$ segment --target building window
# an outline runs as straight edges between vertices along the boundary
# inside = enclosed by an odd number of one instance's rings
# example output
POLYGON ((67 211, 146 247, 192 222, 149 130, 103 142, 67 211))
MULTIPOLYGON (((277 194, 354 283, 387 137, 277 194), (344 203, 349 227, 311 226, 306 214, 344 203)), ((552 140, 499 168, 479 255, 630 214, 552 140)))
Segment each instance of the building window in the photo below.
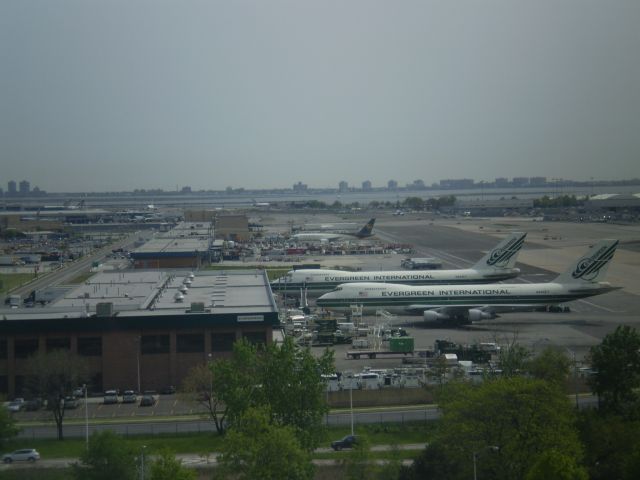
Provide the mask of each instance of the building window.
POLYGON ((266 332, 262 331, 258 331, 260 332, 245 332, 243 333, 243 337, 249 342, 255 345, 258 344, 266 344, 266 332))
POLYGON ((7 359, 8 357, 8 343, 6 338, 0 338, 0 359, 7 359))
POLYGON ((211 335, 211 348, 212 352, 227 352, 233 350, 233 344, 235 343, 236 337, 235 333, 215 333, 211 335))
POLYGON ((15 358, 20 358, 22 359, 30 357, 38 352, 39 343, 37 338, 30 339, 15 339, 14 344, 15 358))
POLYGON ((140 345, 142 354, 165 354, 169 353, 170 349, 170 340, 169 335, 142 335, 140 345))
POLYGON ((70 350, 70 340, 67 336, 67 338, 46 338, 46 350, 48 353, 57 350, 70 350))
POLYGON ((0 394, 4 394, 4 395, 8 394, 8 377, 5 375, 0 375, 0 394))
POLYGON ((102 337, 79 337, 77 343, 77 350, 79 355, 86 356, 102 356, 102 337))
POLYGON ((176 338, 176 348, 178 353, 200 353, 204 352, 204 334, 178 334, 176 338))

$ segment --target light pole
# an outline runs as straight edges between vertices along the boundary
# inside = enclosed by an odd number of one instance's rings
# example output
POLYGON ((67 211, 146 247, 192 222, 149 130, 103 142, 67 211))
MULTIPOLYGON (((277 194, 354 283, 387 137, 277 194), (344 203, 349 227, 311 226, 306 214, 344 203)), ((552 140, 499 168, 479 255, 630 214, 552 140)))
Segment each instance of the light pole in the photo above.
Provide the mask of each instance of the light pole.
POLYGON ((89 435, 88 414, 88 398, 87 385, 83 384, 84 395, 85 403, 85 432, 86 448, 88 451, 89 445, 89 435))
POLYGON ((141 395, 140 367, 140 361, 141 337, 139 334, 136 339, 136 349, 137 371, 137 393, 141 395))
POLYGON ((143 445, 142 447, 140 461, 141 459, 140 472, 140 480, 144 480, 145 478, 145 453, 146 445, 143 445))
POLYGON ((575 398, 575 402, 576 410, 579 410, 578 386, 577 366, 577 363, 575 351, 572 350, 567 347, 565 347, 567 351, 571 353, 573 362, 574 372, 574 382, 575 398))
POLYGON ((348 374, 349 381, 350 379, 349 386, 349 390, 350 410, 350 414, 351 434, 353 437, 354 433, 354 422, 353 401, 353 371, 348 374))
POLYGON ((493 446, 486 446, 483 448, 479 450, 473 452, 473 480, 477 480, 477 457, 478 457, 480 453, 484 452, 486 450, 499 451, 499 446, 495 446, 491 445, 493 446))

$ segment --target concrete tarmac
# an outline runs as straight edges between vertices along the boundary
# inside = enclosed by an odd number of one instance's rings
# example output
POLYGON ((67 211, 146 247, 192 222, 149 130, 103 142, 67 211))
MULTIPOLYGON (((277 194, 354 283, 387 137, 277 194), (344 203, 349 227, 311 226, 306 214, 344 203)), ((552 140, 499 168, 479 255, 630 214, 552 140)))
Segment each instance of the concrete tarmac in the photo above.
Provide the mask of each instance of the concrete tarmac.
MULTIPOLYGON (((568 303, 571 313, 551 313, 539 312, 504 314, 498 318, 460 327, 426 325, 420 316, 397 316, 393 321, 394 326, 403 326, 415 339, 415 348, 431 348, 436 339, 446 339, 461 343, 489 342, 494 341, 505 343, 515 340, 536 351, 550 345, 565 349, 570 357, 575 353, 577 360, 583 360, 591 347, 600 343, 603 337, 620 325, 640 326, 640 225, 629 225, 535 221, 531 218, 438 218, 424 214, 409 214, 401 217, 378 215, 374 229, 374 241, 385 243, 408 243, 414 245, 414 257, 436 257, 442 260, 444 269, 469 268, 507 234, 514 231, 523 231, 528 233, 517 267, 523 271, 518 279, 508 281, 534 283, 551 281, 587 251, 590 245, 604 238, 620 239, 620 243, 609 269, 606 280, 622 289, 599 296, 568 303)), ((406 255, 388 254, 384 255, 366 255, 348 258, 330 257, 313 258, 327 268, 338 265, 344 265, 363 270, 400 270, 400 262, 406 255)), ((400 367, 400 359, 374 359, 346 360, 345 355, 348 346, 335 346, 337 369, 360 371, 364 365, 380 368, 400 367)), ((313 216, 313 222, 357 221, 353 216, 344 215, 339 217, 313 216)), ((380 320, 373 317, 364 317, 365 321, 372 324, 380 320)), ((367 213, 357 217, 369 217, 367 213)), ((280 219, 280 225, 287 223, 280 219)))

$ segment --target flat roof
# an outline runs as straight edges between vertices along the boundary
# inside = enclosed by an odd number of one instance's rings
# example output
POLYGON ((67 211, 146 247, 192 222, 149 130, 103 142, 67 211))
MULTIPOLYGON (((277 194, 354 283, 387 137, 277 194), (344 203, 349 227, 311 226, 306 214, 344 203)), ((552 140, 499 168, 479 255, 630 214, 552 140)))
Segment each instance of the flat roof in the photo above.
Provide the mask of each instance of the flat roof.
POLYGON ((0 318, 9 322, 0 322, 0 332, 21 331, 36 332, 31 326, 46 329, 81 329, 98 330, 108 325, 121 328, 180 327, 211 325, 236 325, 242 323, 259 323, 272 325, 278 323, 278 310, 265 272, 261 270, 213 270, 192 272, 188 271, 129 270, 120 272, 104 272, 96 274, 84 283, 69 291, 61 298, 44 307, 9 309, 0 310, 0 318), (99 303, 112 303, 114 314, 104 317, 96 315, 99 303), (193 303, 202 304, 203 309, 192 308, 193 303), (29 321, 28 326, 21 321, 29 321))
POLYGON ((211 222, 182 222, 169 231, 159 234, 141 246, 131 252, 132 258, 148 258, 158 256, 195 256, 197 253, 202 254, 208 251, 213 234, 211 222))

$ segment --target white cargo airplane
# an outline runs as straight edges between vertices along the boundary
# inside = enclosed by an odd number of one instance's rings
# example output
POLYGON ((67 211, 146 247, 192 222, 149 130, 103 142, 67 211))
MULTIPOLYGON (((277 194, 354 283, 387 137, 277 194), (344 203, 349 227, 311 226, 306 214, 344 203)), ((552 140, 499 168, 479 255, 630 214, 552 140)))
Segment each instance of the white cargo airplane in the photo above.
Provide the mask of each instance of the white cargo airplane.
POLYGON ((457 284, 489 283, 516 277, 521 271, 515 267, 517 258, 527 234, 518 232, 508 236, 470 268, 453 270, 377 271, 353 272, 338 270, 312 269, 302 269, 289 271, 286 275, 275 280, 271 284, 272 290, 293 295, 300 295, 305 288, 308 297, 316 296, 330 291, 340 284, 360 282, 377 282, 410 285, 457 284))
POLYGON ((462 321, 474 321, 495 318, 499 312, 534 311, 542 307, 555 305, 587 297, 603 294, 619 288, 602 281, 618 244, 618 240, 604 240, 592 247, 587 254, 576 262, 564 273, 558 276, 553 282, 532 284, 507 284, 443 285, 432 287, 411 286, 385 283, 353 283, 340 285, 333 290, 317 299, 317 306, 336 311, 351 311, 353 305, 362 306, 365 313, 374 312, 379 309, 406 314, 422 314, 425 321, 430 322, 451 320, 462 321))
POLYGON ((351 237, 354 237, 359 239, 371 237, 373 228, 375 222, 375 218, 373 218, 359 230, 354 232, 314 232, 298 233, 291 236, 290 239, 300 242, 327 242, 339 240, 351 237))

